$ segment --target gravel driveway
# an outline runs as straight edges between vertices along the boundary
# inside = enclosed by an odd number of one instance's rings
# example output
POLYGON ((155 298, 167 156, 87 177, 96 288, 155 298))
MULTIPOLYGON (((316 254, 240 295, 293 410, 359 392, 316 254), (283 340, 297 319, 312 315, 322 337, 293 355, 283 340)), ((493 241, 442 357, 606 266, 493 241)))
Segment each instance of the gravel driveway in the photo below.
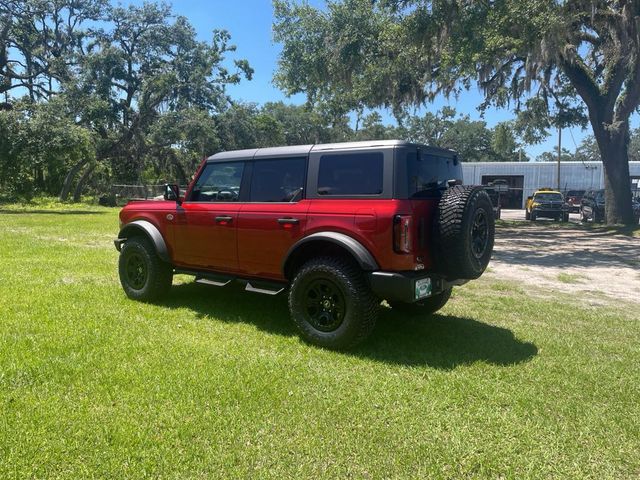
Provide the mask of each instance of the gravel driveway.
POLYGON ((497 227, 495 247, 488 274, 498 279, 515 282, 518 286, 550 294, 559 291, 580 295, 579 300, 591 304, 610 304, 620 300, 640 304, 640 239, 610 232, 603 228, 588 228, 575 223, 560 225, 542 220, 531 223, 506 222, 497 227))

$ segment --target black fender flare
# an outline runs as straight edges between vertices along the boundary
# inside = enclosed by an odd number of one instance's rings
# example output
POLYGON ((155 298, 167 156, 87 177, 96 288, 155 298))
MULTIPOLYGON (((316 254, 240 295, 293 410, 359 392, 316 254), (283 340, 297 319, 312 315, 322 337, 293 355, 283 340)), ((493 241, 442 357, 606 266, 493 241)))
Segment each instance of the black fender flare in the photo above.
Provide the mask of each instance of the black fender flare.
POLYGON ((123 243, 134 232, 142 232, 152 242, 159 257, 163 261, 167 263, 171 263, 171 261, 166 243, 162 235, 156 226, 150 222, 145 220, 137 220, 127 224, 120 230, 116 246, 118 246, 118 242, 123 243))
POLYGON ((300 250, 299 248, 312 242, 323 241, 332 243, 345 249, 352 255, 362 269, 366 271, 372 271, 379 270, 379 266, 370 252, 357 240, 345 234, 337 232, 328 231, 326 232, 320 232, 312 234, 301 239, 290 248, 284 258, 281 268, 283 273, 286 276, 288 266, 291 259, 295 256, 295 252, 300 250))

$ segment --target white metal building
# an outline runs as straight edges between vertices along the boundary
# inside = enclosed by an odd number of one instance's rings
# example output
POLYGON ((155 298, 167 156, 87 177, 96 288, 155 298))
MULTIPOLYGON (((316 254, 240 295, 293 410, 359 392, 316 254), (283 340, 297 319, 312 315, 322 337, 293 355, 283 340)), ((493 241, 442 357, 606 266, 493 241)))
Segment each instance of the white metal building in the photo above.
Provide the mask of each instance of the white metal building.
MULTIPOLYGON (((497 180, 505 180, 509 187, 509 194, 503 197, 503 208, 524 208, 524 201, 539 188, 544 187, 557 188, 557 163, 553 162, 479 162, 477 163, 463 163, 464 184, 486 185, 497 180)), ((604 188, 604 180, 602 162, 562 162, 560 172, 560 185, 563 192, 570 190, 583 190, 604 188)), ((640 162, 629 162, 632 182, 632 188, 636 190, 640 189, 640 162)))

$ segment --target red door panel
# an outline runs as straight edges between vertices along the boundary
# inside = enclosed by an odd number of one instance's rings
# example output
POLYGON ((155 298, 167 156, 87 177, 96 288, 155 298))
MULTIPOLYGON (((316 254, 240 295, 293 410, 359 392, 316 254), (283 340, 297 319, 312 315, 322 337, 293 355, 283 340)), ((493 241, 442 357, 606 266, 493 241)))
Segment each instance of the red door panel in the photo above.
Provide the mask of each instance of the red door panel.
POLYGON ((185 202, 177 210, 175 221, 176 264, 222 271, 234 272, 238 270, 237 239, 237 232, 238 214, 240 207, 240 203, 191 203, 185 202))
POLYGON ((242 205, 239 215, 238 224, 238 251, 239 263, 243 272, 248 275, 262 276, 277 279, 282 279, 281 265, 285 255, 291 246, 302 237, 306 228, 307 218, 307 211, 311 202, 307 200, 302 200, 294 203, 246 203, 242 205))

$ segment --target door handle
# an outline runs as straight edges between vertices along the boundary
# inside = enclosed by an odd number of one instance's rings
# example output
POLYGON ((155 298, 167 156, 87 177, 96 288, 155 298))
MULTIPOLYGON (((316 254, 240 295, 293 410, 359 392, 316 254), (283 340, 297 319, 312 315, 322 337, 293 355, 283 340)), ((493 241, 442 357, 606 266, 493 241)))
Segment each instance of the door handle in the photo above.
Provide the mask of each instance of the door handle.
POLYGON ((295 218, 280 218, 276 221, 281 225, 295 225, 299 224, 299 219, 295 218))
POLYGON ((222 224, 230 223, 233 219, 233 217, 231 216, 216 216, 215 218, 215 222, 218 223, 224 223, 222 224))

